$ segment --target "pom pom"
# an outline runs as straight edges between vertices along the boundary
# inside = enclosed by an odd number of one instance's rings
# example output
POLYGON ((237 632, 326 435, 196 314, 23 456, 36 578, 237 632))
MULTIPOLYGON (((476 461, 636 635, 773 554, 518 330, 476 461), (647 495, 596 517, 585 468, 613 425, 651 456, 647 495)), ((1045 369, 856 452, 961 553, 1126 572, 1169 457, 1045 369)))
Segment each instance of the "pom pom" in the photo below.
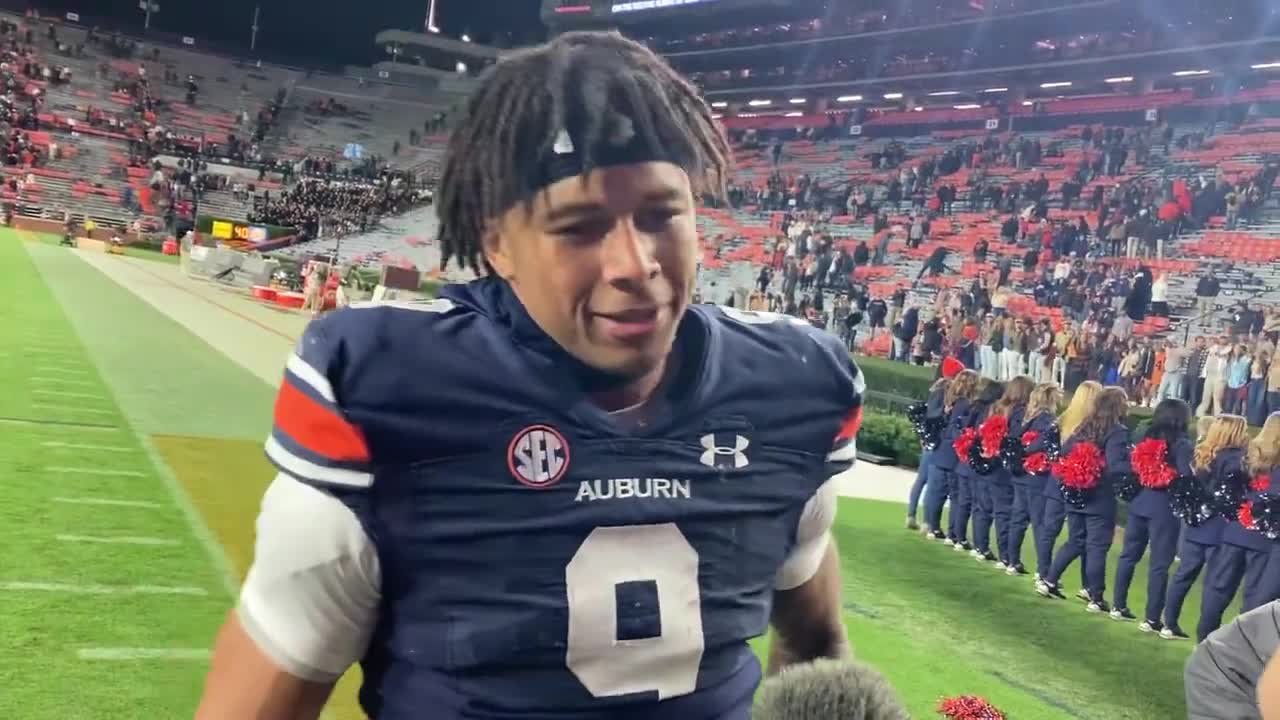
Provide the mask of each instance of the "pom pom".
POLYGON ((1280 495, 1264 494, 1250 502, 1246 503, 1249 507, 1249 524, 1246 525, 1243 515, 1239 518, 1242 525, 1254 529, 1273 541, 1280 539, 1280 495))
POLYGON ((1028 474, 1042 477, 1048 475, 1051 470, 1051 463, 1046 452, 1036 452, 1026 457, 1023 464, 1024 469, 1028 474))
POLYGON ((937 709, 938 713, 948 720, 1005 720, 1006 716, 998 709, 985 699, 978 696, 967 695, 963 696, 944 698, 940 702, 937 709))
POLYGON ((994 458, 989 458, 984 454, 980 434, 980 432, 977 440, 969 445, 969 454, 967 458, 964 458, 976 474, 983 476, 990 475, 999 469, 1001 462, 998 452, 994 458))
POLYGON ((1255 521, 1253 517, 1253 502, 1246 499, 1237 510, 1236 518, 1240 525, 1249 530, 1256 530, 1255 521))
POLYGON ((925 436, 921 443, 926 450, 932 451, 937 449, 941 442, 942 434, 946 424, 945 418, 941 417, 926 418, 925 425, 925 436))
POLYGON ((953 447, 959 459, 963 462, 967 462, 970 457, 971 448, 978 439, 978 433, 976 429, 972 428, 966 428, 956 439, 953 443, 953 447))
POLYGON ((1212 513, 1230 520, 1235 520, 1239 508, 1245 499, 1246 491, 1250 480, 1245 473, 1237 471, 1229 473, 1221 481, 1215 482, 1209 490, 1207 505, 1212 513))
POLYGON ((1168 490, 1171 509, 1175 515, 1182 521, 1193 527, 1198 527, 1214 515, 1208 504, 1208 494, 1203 485, 1194 476, 1182 475, 1175 478, 1171 483, 1168 490))
POLYGON ((999 456, 1000 449, 1009 427, 1008 419, 999 415, 992 415, 983 422, 979 429, 979 434, 981 453, 984 458, 993 459, 999 456))
POLYGON ((1253 480, 1250 481, 1249 487, 1252 492, 1264 493, 1270 490, 1271 483, 1270 476, 1267 474, 1257 475, 1253 480))
POLYGON ((1167 463, 1168 446, 1165 441, 1152 438, 1141 440, 1133 449, 1131 453, 1131 463, 1138 480, 1143 487, 1155 490, 1163 490, 1167 488, 1177 475, 1176 470, 1167 463))
POLYGON ((1033 431, 1027 431, 1022 434, 1020 439, 1023 446, 1028 447, 1039 439, 1040 433, 1033 431))
POLYGON ((1143 487, 1139 481, 1139 477, 1133 473, 1119 473, 1113 479, 1113 487, 1115 496, 1120 500, 1127 502, 1132 501, 1139 493, 1143 487))
POLYGON ((1005 467, 1012 475, 1019 476, 1027 474, 1024 466, 1025 452, 1024 445, 1019 438, 1006 434, 1000 448, 1001 460, 1005 467))
POLYGON ((1053 466, 1053 473, 1059 480, 1064 499, 1073 506, 1079 508, 1087 504, 1090 493, 1097 487, 1105 467, 1105 457, 1101 449, 1093 442, 1080 442, 1073 446, 1070 452, 1053 466))

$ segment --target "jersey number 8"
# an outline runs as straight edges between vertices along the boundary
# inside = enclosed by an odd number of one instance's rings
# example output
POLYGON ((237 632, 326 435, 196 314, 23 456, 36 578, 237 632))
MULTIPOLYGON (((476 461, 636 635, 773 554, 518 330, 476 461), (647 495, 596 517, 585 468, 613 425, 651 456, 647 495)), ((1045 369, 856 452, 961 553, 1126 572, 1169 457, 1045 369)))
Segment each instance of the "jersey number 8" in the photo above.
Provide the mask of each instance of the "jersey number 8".
POLYGON ((569 617, 566 666, 595 698, 655 691, 661 700, 694 692, 705 643, 703 634, 698 577, 699 556, 675 523, 595 528, 585 539, 566 568, 566 586, 569 617), (619 640, 619 584, 637 582, 656 584, 659 633, 653 637, 619 640))

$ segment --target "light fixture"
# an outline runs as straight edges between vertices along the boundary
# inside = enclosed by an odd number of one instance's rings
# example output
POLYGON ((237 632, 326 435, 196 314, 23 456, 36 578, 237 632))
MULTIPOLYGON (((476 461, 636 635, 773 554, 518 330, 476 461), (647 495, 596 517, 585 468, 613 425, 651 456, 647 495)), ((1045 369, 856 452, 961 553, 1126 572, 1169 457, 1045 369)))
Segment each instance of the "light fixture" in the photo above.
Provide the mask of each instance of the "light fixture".
POLYGON ((1207 70, 1183 70, 1181 71, 1172 72, 1172 76, 1179 77, 1198 76, 1210 74, 1211 71, 1207 70))
POLYGON ((1062 87, 1068 87, 1072 85, 1072 82, 1068 81, 1062 82, 1055 82, 1041 83, 1039 88, 1046 89, 1062 87))
POLYGON ((860 95, 850 95, 846 96, 841 96, 837 98, 837 102, 857 102, 862 100, 864 98, 860 95))
POLYGON ((917 106, 912 109, 915 112, 920 112, 924 111, 924 107, 920 106, 917 106))
POLYGON ((721 114, 715 113, 716 114, 712 114, 712 118, 715 119, 721 119, 723 116, 721 114))
POLYGON ((985 93, 996 93, 1007 92, 1009 88, 1003 87, 996 87, 992 88, 988 88, 982 91, 985 93))
POLYGON ((969 110, 981 108, 981 104, 971 103, 965 104, 958 104, 953 106, 954 109, 959 110, 969 110))
POLYGON ((940 91, 932 92, 928 93, 929 96, 934 97, 952 96, 960 94, 960 91, 940 91))
POLYGON ((1030 106, 1034 105, 1034 101, 1030 100, 1023 100, 1021 104, 1023 106, 1030 106))
POLYGON ((471 42, 471 39, 469 35, 465 33, 464 33, 460 36, 460 40, 463 42, 471 42))
POLYGON ((468 70, 466 63, 462 61, 458 61, 455 66, 456 73, 460 75, 466 74, 468 70))
POLYGON ((749 107, 766 107, 772 104, 772 100, 757 99, 753 99, 748 102, 749 107))
POLYGON ((804 113, 797 111, 789 112, 784 114, 784 117, 803 117, 804 113))
POLYGON ((1133 76, 1122 76, 1116 77, 1106 78, 1104 82, 1112 84, 1125 83, 1131 82, 1134 80, 1133 76))
POLYGON ((790 98, 789 103, 794 105, 805 104, 808 100, 805 98, 790 98))
POLYGON ((891 93, 885 93, 883 96, 884 99, 889 100, 895 100, 903 98, 903 93, 897 92, 891 93))
POLYGON ((727 107, 728 103, 725 101, 715 101, 710 104, 714 108, 722 109, 727 107))
POLYGON ((1251 65, 1251 69, 1259 70, 1264 69, 1275 69, 1280 68, 1280 61, 1272 62, 1256 64, 1251 65))

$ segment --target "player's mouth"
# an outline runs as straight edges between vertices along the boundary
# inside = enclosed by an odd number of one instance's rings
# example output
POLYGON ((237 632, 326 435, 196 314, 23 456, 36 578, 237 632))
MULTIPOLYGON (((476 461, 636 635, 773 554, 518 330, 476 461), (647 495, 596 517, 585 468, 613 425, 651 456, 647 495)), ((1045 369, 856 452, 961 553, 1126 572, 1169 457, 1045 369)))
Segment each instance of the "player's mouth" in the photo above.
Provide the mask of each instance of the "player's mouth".
POLYGON ((593 318, 606 336, 613 340, 621 342, 634 342, 652 335, 657 329, 661 310, 657 307, 631 309, 609 313, 593 313, 593 318))

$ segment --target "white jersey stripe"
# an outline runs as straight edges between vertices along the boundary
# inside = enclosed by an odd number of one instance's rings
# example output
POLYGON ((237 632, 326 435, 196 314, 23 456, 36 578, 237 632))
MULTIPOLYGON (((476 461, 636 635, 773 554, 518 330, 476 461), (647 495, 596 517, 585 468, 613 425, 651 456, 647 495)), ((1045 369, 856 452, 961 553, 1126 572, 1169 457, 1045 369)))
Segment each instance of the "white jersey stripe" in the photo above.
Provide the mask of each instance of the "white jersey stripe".
POLYGON ((286 366, 287 370, 329 402, 336 402, 336 396, 328 379, 319 371, 294 352, 289 358, 286 366))
POLYGON ((269 458, 289 475, 301 479, 354 487, 370 487, 373 482, 373 474, 342 468, 327 467, 304 459, 289 451, 273 437, 269 437, 266 444, 266 452, 269 458))

